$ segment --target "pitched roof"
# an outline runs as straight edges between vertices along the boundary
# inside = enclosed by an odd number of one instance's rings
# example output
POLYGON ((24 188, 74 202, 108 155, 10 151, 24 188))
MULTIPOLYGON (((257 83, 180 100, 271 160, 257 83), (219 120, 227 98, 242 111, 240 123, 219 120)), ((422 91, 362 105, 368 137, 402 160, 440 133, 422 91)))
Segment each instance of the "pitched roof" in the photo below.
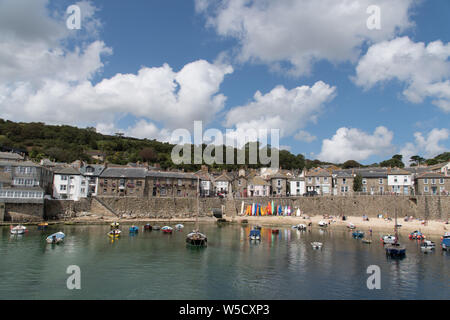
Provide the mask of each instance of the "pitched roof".
POLYGON ((171 172, 153 171, 148 171, 146 176, 150 177, 159 178, 166 178, 185 179, 198 179, 196 178, 198 177, 191 173, 177 172, 171 172))
POLYGON ((21 155, 13 152, 0 152, 0 159, 13 160, 22 160, 25 158, 21 155))
POLYGON ((147 173, 147 170, 143 168, 139 168, 117 167, 107 167, 100 175, 100 177, 109 178, 145 178, 147 173))
POLYGON ((40 165, 35 163, 31 161, 0 161, 0 166, 5 166, 24 167, 41 167, 40 165))
POLYGON ((412 174, 408 171, 403 169, 395 168, 397 169, 393 169, 389 170, 388 168, 388 175, 408 175, 412 174))
POLYGON ((445 174, 438 172, 426 172, 417 176, 416 179, 431 178, 450 178, 449 176, 445 176, 445 174))
POLYGON ((268 181, 259 176, 253 176, 255 177, 250 178, 248 182, 249 185, 262 185, 266 186, 270 185, 268 181))
POLYGON ((330 171, 319 167, 320 168, 314 168, 306 172, 306 176, 321 177, 329 177, 331 176, 331 172, 330 171))
POLYGON ((76 169, 72 167, 58 167, 53 170, 54 174, 71 175, 80 175, 81 173, 76 169))
POLYGON ((90 164, 85 166, 80 167, 79 171, 83 174, 85 174, 87 173, 94 176, 99 176, 105 168, 105 166, 104 165, 94 164, 90 164), (89 168, 93 168, 93 172, 88 172, 89 168))

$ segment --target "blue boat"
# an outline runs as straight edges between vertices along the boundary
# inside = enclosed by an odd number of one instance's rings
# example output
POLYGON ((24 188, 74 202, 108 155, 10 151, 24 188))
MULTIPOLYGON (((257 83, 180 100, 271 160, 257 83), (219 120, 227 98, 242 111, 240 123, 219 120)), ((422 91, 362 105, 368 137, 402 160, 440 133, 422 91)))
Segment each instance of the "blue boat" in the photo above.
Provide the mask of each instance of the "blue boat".
POLYGON ((137 233, 139 232, 139 228, 137 226, 133 226, 129 228, 129 232, 132 233, 137 233))
POLYGON ((249 236, 250 240, 261 240, 261 235, 260 230, 256 229, 252 230, 251 229, 249 236))
POLYGON ((364 236, 364 232, 360 231, 356 231, 352 233, 353 238, 363 238, 364 236))
POLYGON ((450 251, 450 233, 446 232, 448 233, 445 233, 443 237, 442 236, 441 246, 442 250, 450 251))
POLYGON ((63 232, 58 232, 51 235, 46 238, 46 242, 50 244, 56 244, 60 243, 64 241, 65 235, 63 232))

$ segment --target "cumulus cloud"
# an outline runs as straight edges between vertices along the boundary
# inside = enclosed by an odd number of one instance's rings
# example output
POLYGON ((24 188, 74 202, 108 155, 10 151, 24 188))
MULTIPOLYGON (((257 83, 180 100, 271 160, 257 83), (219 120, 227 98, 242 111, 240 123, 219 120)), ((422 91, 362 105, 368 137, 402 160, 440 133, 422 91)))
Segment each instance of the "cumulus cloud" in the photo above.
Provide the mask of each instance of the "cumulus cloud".
POLYGON ((265 95, 258 91, 255 93, 253 101, 243 106, 239 106, 232 109, 227 113, 225 124, 228 127, 234 127, 238 133, 253 129, 280 129, 280 137, 290 136, 310 122, 315 122, 322 111, 325 103, 332 101, 336 94, 336 88, 329 85, 321 81, 317 81, 313 86, 301 86, 289 90, 282 86, 277 86, 265 95))
POLYGON ((402 37, 389 41, 381 42, 370 47, 366 55, 362 57, 356 68, 356 75, 354 78, 355 83, 360 86, 369 89, 380 83, 384 83, 391 80, 397 80, 404 84, 405 88, 403 94, 406 99, 414 103, 422 103, 426 97, 432 98, 432 103, 445 112, 450 112, 450 43, 445 44, 440 41, 431 42, 427 45, 421 41, 417 43, 412 41, 407 37, 402 37))
POLYGON ((368 133, 356 128, 349 128, 343 127, 338 129, 335 135, 330 139, 324 139, 322 142, 322 148, 318 158, 323 161, 336 162, 343 162, 350 159, 357 161, 365 160, 374 155, 387 155, 395 152, 395 147, 391 144, 393 137, 393 132, 389 131, 386 127, 380 126, 375 129, 373 134, 368 133))
POLYGON ((333 63, 338 63, 347 61, 356 62, 361 52, 362 44, 391 39, 400 32, 412 26, 409 11, 417 0, 400 0, 396 1, 386 0, 354 0, 339 1, 331 0, 304 0, 300 1, 292 0, 277 1, 263 0, 238 0, 214 1, 196 0, 196 10, 206 16, 207 25, 213 28, 220 36, 235 38, 238 42, 238 60, 243 61, 253 61, 270 64, 274 69, 280 69, 284 61, 290 64, 289 71, 295 75, 309 74, 313 64, 320 60, 327 60, 333 63), (367 21, 370 16, 367 12, 368 7, 375 4, 381 9, 381 30, 368 30, 367 21))
POLYGON ((413 143, 409 142, 401 149, 400 154, 402 154, 405 163, 408 163, 411 156, 417 155, 421 155, 427 158, 432 158, 439 154, 444 152, 449 149, 440 143, 448 140, 450 136, 450 130, 445 128, 441 129, 434 128, 424 136, 424 134, 420 132, 415 132, 414 134, 415 142, 413 143))
POLYGON ((95 125, 101 132, 108 133, 118 130, 114 123, 126 115, 131 115, 137 118, 136 126, 123 130, 134 136, 143 137, 147 134, 161 139, 167 136, 166 130, 181 127, 192 126, 193 120, 201 120, 208 123, 224 108, 226 97, 218 91, 226 75, 234 72, 231 66, 220 61, 213 63, 203 60, 192 61, 176 71, 167 64, 157 67, 143 67, 135 73, 123 74, 119 73, 109 78, 100 78, 104 63, 105 56, 112 54, 112 49, 99 39, 97 31, 101 26, 101 22, 95 15, 97 9, 91 1, 80 1, 76 3, 80 7, 82 15, 82 31, 68 30, 65 23, 66 11, 59 16, 49 13, 47 7, 48 1, 5 0, 0 2, 0 26, 2 30, 0 37, 0 116, 11 120, 30 121, 40 121, 78 125, 95 125), (158 129, 153 122, 159 122, 164 128, 158 129), (101 79, 95 83, 94 78, 101 79))
POLYGON ((297 140, 305 142, 310 143, 316 140, 317 138, 318 137, 314 136, 307 132, 303 130, 301 130, 296 134, 295 134, 294 138, 297 140))

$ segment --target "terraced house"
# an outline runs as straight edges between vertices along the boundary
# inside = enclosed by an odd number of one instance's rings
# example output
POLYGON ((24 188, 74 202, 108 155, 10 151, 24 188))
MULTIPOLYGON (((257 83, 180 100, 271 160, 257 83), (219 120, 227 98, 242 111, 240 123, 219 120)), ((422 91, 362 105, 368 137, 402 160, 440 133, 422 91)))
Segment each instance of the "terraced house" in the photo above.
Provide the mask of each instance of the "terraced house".
POLYGON ((330 195, 332 191, 332 175, 330 171, 319 167, 320 168, 314 168, 306 172, 305 177, 305 181, 306 191, 315 191, 319 194, 324 195, 330 195))
POLYGON ((355 173, 353 169, 346 169, 342 170, 337 170, 333 171, 332 175, 333 179, 333 195, 341 195, 339 196, 352 195, 353 193, 353 183, 355 175, 355 173))
POLYGON ((389 194, 388 178, 387 169, 385 168, 369 168, 365 169, 361 169, 356 172, 362 176, 362 192, 366 194, 374 195, 379 194, 389 194))
POLYGON ((419 175, 415 178, 415 183, 416 191, 418 195, 450 195, 450 176, 446 176, 444 173, 438 172, 426 172, 428 173, 423 173, 419 175))
POLYGON ((100 196, 143 197, 147 196, 148 192, 146 186, 147 169, 143 168, 117 167, 106 167, 100 175, 98 181, 97 195, 100 196))
POLYGON ((200 178, 191 173, 177 172, 148 171, 146 175, 146 179, 148 191, 148 197, 196 197, 197 193, 197 184, 200 178))

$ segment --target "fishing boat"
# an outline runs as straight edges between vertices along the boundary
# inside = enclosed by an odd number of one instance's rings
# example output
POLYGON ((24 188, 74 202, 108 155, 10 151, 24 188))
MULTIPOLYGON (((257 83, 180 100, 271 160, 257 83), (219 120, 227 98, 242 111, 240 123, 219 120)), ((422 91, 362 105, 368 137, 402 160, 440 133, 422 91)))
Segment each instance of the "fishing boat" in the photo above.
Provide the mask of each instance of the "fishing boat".
POLYGON ((446 250, 444 251, 450 250, 450 233, 448 232, 446 232, 441 238, 441 246, 442 250, 446 250))
POLYGON ((390 256, 391 257, 404 257, 406 253, 406 248, 398 242, 398 237, 397 216, 397 209, 395 212, 395 238, 394 242, 390 244, 386 244, 385 247, 386 255, 390 256))
POLYGON ((328 225, 329 224, 325 221, 321 220, 321 222, 320 220, 318 224, 319 226, 320 227, 327 227, 328 225))
POLYGON ((17 225, 16 227, 12 227, 11 225, 10 230, 11 234, 24 234, 27 230, 27 228, 25 226, 21 225, 17 225))
POLYGON ((157 231, 158 231, 162 228, 160 226, 156 225, 152 227, 152 230, 157 231))
POLYGON ((421 240, 425 239, 425 235, 424 235, 419 231, 415 231, 413 232, 409 235, 409 239, 412 240, 421 240))
POLYGON ((381 242, 382 240, 384 244, 391 244, 395 242, 396 238, 394 235, 382 235, 381 238, 381 242))
POLYGON ((323 245, 323 243, 319 242, 312 242, 311 244, 314 250, 315 249, 321 249, 323 245))
POLYGON ((161 228, 161 231, 163 231, 163 233, 171 233, 173 232, 173 228, 169 226, 165 226, 161 228))
POLYGON ((261 235, 260 230, 254 229, 250 231, 249 238, 251 240, 261 240, 261 235))
POLYGON ((138 227, 133 225, 133 227, 132 225, 129 229, 129 232, 134 234, 139 232, 139 228, 138 227))
POLYGON ((110 228, 111 230, 118 229, 119 229, 119 225, 120 226, 118 222, 113 222, 112 224, 111 222, 110 228))
POLYGON ((115 230, 110 230, 112 231, 108 232, 108 236, 112 238, 116 238, 120 237, 121 231, 117 229, 113 229, 115 230))
POLYGON ((271 233, 272 231, 272 234, 279 234, 279 229, 272 229, 271 233))
POLYGON ((146 224, 145 226, 144 224, 144 231, 152 231, 152 226, 150 224, 146 224))
POLYGON ((422 252, 426 253, 434 250, 436 246, 434 242, 429 240, 424 240, 421 245, 420 247, 422 252))
POLYGON ((58 244, 64 241, 65 235, 63 232, 58 232, 51 235, 46 238, 46 242, 50 244, 58 244))
POLYGON ((37 226, 38 230, 43 230, 47 229, 48 225, 48 223, 44 222, 46 223, 39 223, 37 226))
POLYGON ((198 176, 197 179, 197 208, 196 223, 195 228, 192 232, 187 234, 186 239, 186 243, 188 246, 195 247, 206 247, 207 245, 207 239, 206 235, 200 232, 199 229, 198 217, 199 215, 199 193, 200 195, 199 189, 200 181, 198 176))
POLYGON ((363 238, 364 236, 364 232, 363 232, 359 230, 358 231, 354 231, 352 234, 353 238, 363 238))
POLYGON ((175 224, 175 229, 178 230, 182 230, 184 227, 184 225, 182 224, 177 224, 176 226, 175 224))

